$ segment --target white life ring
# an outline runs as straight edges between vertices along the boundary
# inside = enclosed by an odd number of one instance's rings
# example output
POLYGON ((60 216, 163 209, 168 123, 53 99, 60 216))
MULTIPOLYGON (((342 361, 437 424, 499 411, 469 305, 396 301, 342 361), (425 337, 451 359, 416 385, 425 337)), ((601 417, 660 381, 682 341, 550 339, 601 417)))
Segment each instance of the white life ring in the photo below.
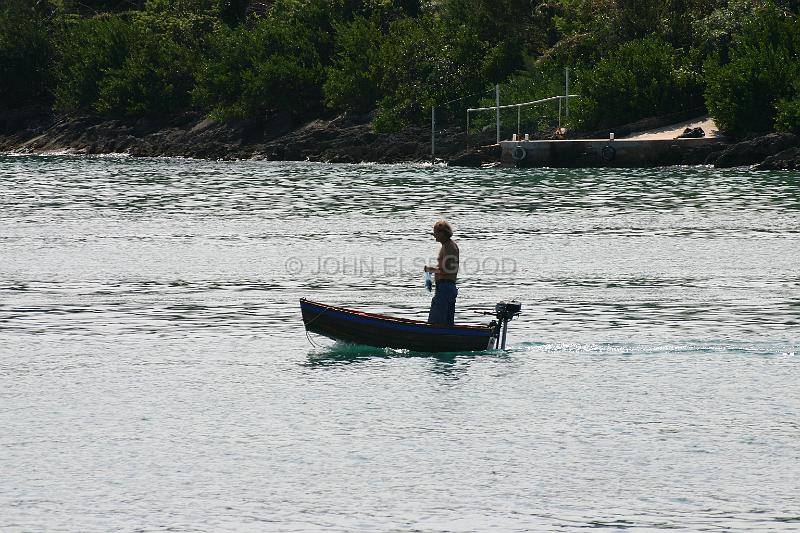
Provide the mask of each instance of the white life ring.
POLYGON ((614 160, 616 152, 615 148, 607 144, 601 151, 601 156, 604 161, 610 161, 614 160))
POLYGON ((512 151, 512 159, 515 161, 521 161, 525 159, 527 155, 527 151, 524 147, 520 146, 516 146, 512 151))

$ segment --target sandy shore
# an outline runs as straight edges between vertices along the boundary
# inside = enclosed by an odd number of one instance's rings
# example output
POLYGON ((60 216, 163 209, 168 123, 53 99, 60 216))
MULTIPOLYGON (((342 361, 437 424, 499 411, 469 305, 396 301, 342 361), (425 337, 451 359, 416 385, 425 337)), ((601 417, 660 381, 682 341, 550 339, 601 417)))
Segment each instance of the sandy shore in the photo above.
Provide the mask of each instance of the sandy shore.
POLYGON ((686 128, 692 129, 698 127, 702 128, 706 137, 722 137, 713 119, 708 116, 702 117, 636 133, 623 138, 630 139, 645 140, 668 139, 672 139, 676 138, 683 133, 686 128))

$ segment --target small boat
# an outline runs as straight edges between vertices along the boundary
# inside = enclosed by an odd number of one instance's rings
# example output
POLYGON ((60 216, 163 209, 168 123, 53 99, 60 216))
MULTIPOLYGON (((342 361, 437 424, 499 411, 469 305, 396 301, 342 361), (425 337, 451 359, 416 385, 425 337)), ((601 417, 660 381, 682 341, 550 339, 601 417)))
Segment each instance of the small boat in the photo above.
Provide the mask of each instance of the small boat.
POLYGON ((502 348, 504 348, 508 321, 519 314, 521 306, 518 302, 502 302, 497 304, 495 313, 498 320, 486 325, 454 325, 432 324, 425 321, 407 319, 349 309, 315 302, 302 298, 300 303, 303 320, 306 330, 336 340, 375 347, 403 349, 421 352, 447 352, 480 351, 498 347, 502 337, 502 348))

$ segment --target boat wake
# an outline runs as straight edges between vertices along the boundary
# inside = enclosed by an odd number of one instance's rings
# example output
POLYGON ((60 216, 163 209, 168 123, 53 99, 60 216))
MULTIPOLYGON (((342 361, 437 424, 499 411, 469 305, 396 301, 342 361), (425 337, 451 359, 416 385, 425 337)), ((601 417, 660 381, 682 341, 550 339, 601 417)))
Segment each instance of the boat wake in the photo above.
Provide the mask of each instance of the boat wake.
POLYGON ((691 353, 698 354, 719 354, 767 356, 782 356, 795 357, 800 347, 789 343, 748 343, 726 342, 696 342, 651 344, 629 343, 581 343, 559 342, 554 343, 532 342, 523 342, 511 347, 512 351, 551 353, 571 353, 593 355, 662 355, 691 353))

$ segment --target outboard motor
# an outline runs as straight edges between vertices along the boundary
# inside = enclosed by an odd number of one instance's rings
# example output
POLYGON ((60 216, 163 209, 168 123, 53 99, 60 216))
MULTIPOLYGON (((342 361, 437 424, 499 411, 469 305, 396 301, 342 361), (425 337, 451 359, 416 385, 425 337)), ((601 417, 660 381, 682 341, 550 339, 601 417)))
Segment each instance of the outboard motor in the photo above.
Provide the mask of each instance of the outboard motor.
POLYGON ((505 349, 508 324, 513 318, 521 313, 521 303, 517 301, 514 300, 510 301, 497 303, 495 307, 495 314, 497 321, 494 334, 496 341, 495 348, 505 349))

